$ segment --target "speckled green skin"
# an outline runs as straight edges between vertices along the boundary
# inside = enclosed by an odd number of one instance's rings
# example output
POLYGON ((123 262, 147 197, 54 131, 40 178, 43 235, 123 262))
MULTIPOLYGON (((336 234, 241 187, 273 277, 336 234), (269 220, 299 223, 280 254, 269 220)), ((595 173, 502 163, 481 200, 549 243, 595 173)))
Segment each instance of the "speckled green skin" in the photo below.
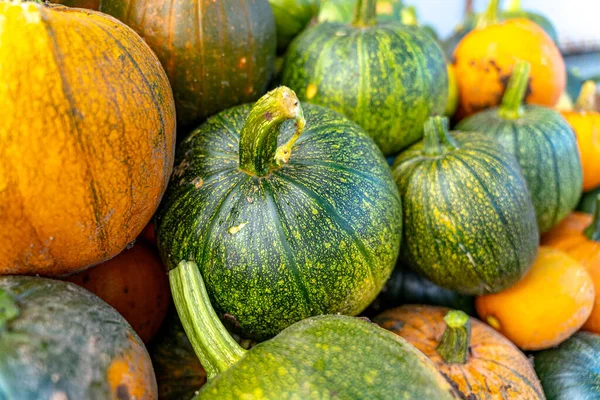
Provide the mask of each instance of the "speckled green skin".
MULTIPOLYGON (((170 270, 183 260, 195 260, 199 267, 216 311, 235 323, 243 336, 261 339, 272 336, 293 323, 310 316, 328 313, 358 314, 373 300, 390 274, 398 254, 401 236, 401 205, 398 192, 385 159, 373 141, 355 124, 335 112, 305 103, 306 129, 292 148, 289 163, 264 178, 255 178, 238 169, 239 133, 251 106, 243 106, 229 110, 209 120, 185 140, 178 148, 175 172, 156 218, 159 249, 170 270)), ((288 124, 280 138, 281 144, 292 134, 293 124, 288 124)))
POLYGON ((366 28, 360 28, 338 23, 324 23, 307 29, 292 42, 286 55, 281 80, 282 84, 292 88, 301 100, 325 106, 343 113, 364 128, 386 155, 393 154, 420 139, 423 134, 423 123, 432 114, 443 114, 448 96, 448 82, 447 71, 442 52, 437 43, 421 28, 388 23, 366 28))
POLYGON ((600 398, 600 336, 589 332, 579 332, 557 347, 536 353, 534 357, 534 367, 543 387, 547 400, 594 400, 600 398))
POLYGON ((274 13, 277 36, 277 43, 278 53, 284 53, 291 41, 306 27, 313 17, 317 16, 319 9, 319 0, 269 0, 274 13))
MULTIPOLYGON (((107 369, 113 360, 130 351, 133 346, 139 346, 145 352, 143 344, 130 326, 120 314, 89 291, 71 283, 35 277, 15 276, 0 277, 0 289, 15 300, 20 313, 16 318, 8 321, 4 331, 0 326, 0 400, 41 400, 88 399, 99 400, 123 398, 112 392, 107 379, 107 369)), ((0 320, 2 320, 2 307, 0 307, 0 320)))
POLYGON ((528 271, 536 256, 539 238, 534 209, 517 161, 493 139, 481 134, 464 132, 453 132, 453 136, 459 144, 459 148, 439 156, 426 156, 423 150, 423 142, 418 143, 399 155, 393 166, 394 177, 399 187, 403 203, 404 229, 401 258, 412 267, 441 287, 467 294, 479 294, 496 292, 513 285, 528 271))
POLYGON ((600 188, 584 193, 579 204, 578 205, 577 210, 590 214, 593 214, 595 210, 597 196, 600 195, 600 188))
POLYGON ((283 331, 275 338, 257 345, 244 355, 242 359, 206 384, 195 399, 240 399, 245 398, 283 400, 290 399, 431 399, 441 400, 458 398, 449 384, 426 357, 406 341, 374 324, 357 318, 327 315, 315 317, 299 322, 283 331))
POLYGON ((456 129, 484 133, 495 138, 510 152, 517 158, 527 183, 536 213, 540 233, 547 232, 571 212, 577 205, 582 191, 583 175, 576 139, 572 129, 560 114, 550 109, 530 105, 523 107, 523 115, 517 119, 506 119, 499 115, 497 107, 474 115, 462 121, 457 125, 456 129))

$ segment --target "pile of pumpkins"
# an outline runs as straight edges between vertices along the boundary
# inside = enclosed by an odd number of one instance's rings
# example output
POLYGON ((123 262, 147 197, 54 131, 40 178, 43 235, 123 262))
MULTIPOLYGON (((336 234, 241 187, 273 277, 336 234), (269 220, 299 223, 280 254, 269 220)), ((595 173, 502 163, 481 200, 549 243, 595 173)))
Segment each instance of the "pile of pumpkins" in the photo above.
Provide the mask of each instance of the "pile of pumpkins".
POLYGON ((398 0, 57 0, 60 4, 31 0, 0 0, 0 395, 2 399, 394 399, 545 399, 600 398, 600 157, 600 119, 594 82, 586 82, 575 105, 563 107, 567 76, 553 26, 544 16, 524 11, 516 0, 501 10, 498 0, 491 0, 486 12, 469 15, 450 38, 441 42, 434 30, 419 23, 415 9, 398 0))

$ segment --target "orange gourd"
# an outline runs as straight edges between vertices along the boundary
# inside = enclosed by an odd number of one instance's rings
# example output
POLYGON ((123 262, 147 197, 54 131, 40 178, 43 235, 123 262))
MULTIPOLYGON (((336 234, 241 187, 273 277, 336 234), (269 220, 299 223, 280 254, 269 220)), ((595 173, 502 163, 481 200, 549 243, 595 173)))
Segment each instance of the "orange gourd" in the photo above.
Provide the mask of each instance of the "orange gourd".
POLYGON ((451 311, 445 308, 429 306, 405 305, 385 312, 374 319, 374 322, 404 338, 430 358, 446 378, 450 380, 463 399, 544 399, 543 391, 532 365, 524 354, 511 342, 486 324, 467 316, 463 311, 451 311))
POLYGON ((540 247, 538 257, 532 268, 516 285, 502 292, 476 297, 476 310, 481 319, 493 327, 522 349, 527 350, 539 350, 548 348, 559 344, 581 328, 590 315, 594 304, 595 292, 592 279, 583 265, 562 251, 546 247, 540 247))
POLYGON ((564 117, 574 129, 579 146, 583 170, 583 190, 588 191, 596 188, 600 186, 600 113, 596 109, 596 84, 592 80, 584 83, 579 97, 575 106, 575 110, 561 112, 564 117))
POLYGON ((167 313, 171 298, 167 273, 154 247, 143 239, 137 241, 133 247, 124 251, 116 257, 104 263, 75 275, 68 277, 67 280, 88 289, 117 310, 131 325, 143 341, 147 343, 154 337, 167 313))
POLYGON ((596 291, 596 295, 593 309, 589 317, 583 326, 583 329, 600 335, 600 196, 598 196, 596 204, 596 209, 594 217, 588 214, 576 212, 572 214, 543 238, 543 244, 555 248, 565 251, 572 257, 581 263, 587 270, 593 281, 596 291))
POLYGON ((527 61, 531 64, 531 74, 526 103, 552 107, 557 103, 566 86, 566 70, 564 61, 557 47, 544 30, 534 23, 524 18, 512 19, 497 23, 496 19, 498 0, 492 0, 486 18, 482 20, 482 25, 463 38, 454 52, 453 61, 459 93, 459 104, 458 117, 463 118, 484 109, 499 105, 517 59, 527 61))
POLYGON ((0 163, 0 274, 38 274, 46 276, 61 276, 81 270, 115 256, 134 240, 151 218, 162 197, 172 170, 175 140, 175 110, 173 96, 166 76, 157 58, 139 36, 118 21, 98 12, 45 3, 0 0, 0 163))

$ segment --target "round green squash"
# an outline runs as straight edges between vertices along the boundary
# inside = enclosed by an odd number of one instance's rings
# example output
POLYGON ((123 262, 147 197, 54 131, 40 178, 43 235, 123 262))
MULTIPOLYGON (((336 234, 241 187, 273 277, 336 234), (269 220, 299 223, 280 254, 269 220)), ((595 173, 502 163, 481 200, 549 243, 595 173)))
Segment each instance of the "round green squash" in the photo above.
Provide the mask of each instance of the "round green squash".
POLYGON ((576 210, 590 214, 594 214, 596 207, 597 198, 600 194, 600 188, 584 193, 578 206, 576 210))
POLYGON ((495 140, 479 133, 459 132, 448 133, 446 117, 432 117, 425 125, 425 138, 398 156, 393 166, 393 174, 400 191, 403 205, 404 230, 401 259, 437 285, 466 294, 480 294, 497 292, 514 284, 527 272, 536 257, 539 239, 534 209, 516 159, 495 140))
POLYGON ((339 315, 327 315, 312 317, 293 324, 271 339, 246 350, 239 346, 224 327, 212 307, 200 272, 194 262, 183 261, 168 273, 172 291, 179 316, 194 349, 207 373, 208 381, 194 399, 233 399, 254 398, 279 400, 294 399, 381 399, 404 398, 445 400, 458 398, 454 390, 430 360, 403 339, 363 319, 339 315))
POLYGON ((401 238, 401 201, 385 159, 373 141, 355 124, 331 110, 308 104, 301 106, 294 92, 284 86, 267 94, 254 105, 243 106, 226 111, 209 120, 180 144, 176 157, 176 168, 156 218, 159 249, 169 270, 183 260, 195 260, 205 277, 209 293, 218 312, 233 323, 243 337, 262 339, 272 336, 298 320, 326 313, 358 314, 374 299, 391 273, 398 254, 401 238))
POLYGON ((318 13, 320 0, 269 0, 274 14, 277 36, 277 49, 280 54, 284 53, 290 43, 308 24, 318 13))
POLYGON ((273 12, 267 0, 160 0, 148 1, 126 0, 101 0, 100 10, 117 18, 135 30, 148 44, 157 55, 167 74, 172 87, 176 105, 178 129, 194 127, 209 116, 232 106, 256 100, 265 92, 274 72, 276 44, 276 33, 273 12))
POLYGON ((359 124, 371 136, 386 155, 391 155, 422 138, 422 125, 431 114, 443 114, 448 96, 448 76, 442 52, 435 40, 420 28, 391 22, 379 24, 375 21, 375 0, 358 0, 357 17, 352 24, 332 23, 327 22, 308 28, 293 41, 286 55, 282 73, 281 83, 295 90, 301 100, 324 106, 340 112, 359 124))
POLYGON ((157 394, 156 383, 150 359, 142 342, 131 327, 119 313, 90 292, 72 283, 36 277, 16 276, 2 276, 0 280, 0 399, 12 400, 65 399, 155 399, 157 394))
POLYGON ((557 347, 536 353, 534 357, 534 366, 548 400, 590 400, 600 398, 600 336, 592 333, 580 331, 557 347))
POLYGON ((526 62, 519 62, 515 66, 500 106, 482 111, 463 120, 456 127, 460 130, 484 133, 495 138, 511 153, 517 158, 527 183, 536 213, 540 233, 547 232, 571 212, 577 205, 580 198, 583 184, 583 172, 576 137, 570 125, 558 112, 548 108, 532 105, 523 105, 523 100, 528 86, 530 65, 526 62))

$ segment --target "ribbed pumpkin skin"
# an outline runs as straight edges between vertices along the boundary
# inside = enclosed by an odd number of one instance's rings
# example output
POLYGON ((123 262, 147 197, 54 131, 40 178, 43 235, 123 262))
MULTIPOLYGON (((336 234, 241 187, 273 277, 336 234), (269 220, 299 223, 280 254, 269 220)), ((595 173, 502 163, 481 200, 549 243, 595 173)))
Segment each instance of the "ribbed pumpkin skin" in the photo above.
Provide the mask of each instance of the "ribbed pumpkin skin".
POLYGON ((416 270, 440 286, 466 294, 478 294, 499 291, 517 282, 533 263, 537 250, 539 238, 533 207, 517 161, 494 140, 481 134, 465 132, 454 132, 453 136, 460 148, 436 157, 425 156, 423 142, 419 142, 398 156, 393 167, 393 175, 400 190, 404 216, 404 228, 401 258, 416 270))
POLYGON ((369 322, 357 318, 327 315, 314 317, 297 323, 283 331, 275 338, 257 345, 236 364, 207 382, 195 399, 226 399, 257 398, 273 400, 298 399, 326 399, 330 398, 351 399, 395 399, 399 398, 444 400, 458 398, 450 385, 425 356, 401 338, 369 322))
MULTIPOLYGON (((6 323, 5 330, 0 330, 0 398, 24 400, 53 399, 157 399, 156 383, 150 359, 142 342, 129 325, 116 311, 90 292, 71 283, 35 277, 0 276, 0 290, 8 294, 15 302, 21 314, 6 323)), ((0 313, 1 320, 6 315, 0 313)))
POLYGON ((37 274, 56 276, 77 271, 115 256, 138 235, 150 219, 159 203, 172 170, 175 138, 175 112, 171 90, 165 74, 157 59, 145 43, 129 29, 114 19, 97 12, 54 5, 29 2, 20 3, 0 1, 0 73, 3 83, 0 87, 0 274, 37 274))
POLYGON ((431 359, 443 375, 453 382, 463 399, 475 400, 480 399, 513 399, 532 400, 545 399, 542 387, 528 358, 511 342, 492 328, 476 319, 470 317, 471 327, 471 337, 468 356, 465 364, 447 364, 436 350, 446 329, 446 324, 443 319, 449 309, 439 307, 408 305, 387 311, 375 318, 374 322, 404 338, 431 359))
POLYGON ((546 350, 535 354, 534 361, 536 371, 540 379, 548 400, 596 399, 600 397, 600 335, 584 332, 578 332, 556 348, 546 350))
POLYGON ((255 100, 266 91, 268 83, 273 74, 276 42, 275 24, 272 10, 267 0, 157 0, 153 1, 137 0, 102 0, 101 11, 119 19, 140 34, 157 55, 166 71, 174 93, 177 110, 177 120, 180 128, 194 127, 205 118, 229 107, 255 100))
POLYGON ((391 23, 372 27, 360 28, 338 23, 322 23, 304 31, 289 47, 282 73, 282 84, 293 89, 301 100, 324 106, 340 112, 359 124, 375 141, 386 155, 394 154, 421 138, 423 134, 422 125, 431 114, 443 114, 448 96, 448 84, 447 71, 442 52, 436 42, 423 29, 391 23))
MULTIPOLYGON (((356 125, 339 114, 321 107, 305 104, 306 129, 292 148, 290 162, 263 178, 254 178, 238 169, 239 132, 252 106, 248 105, 228 110, 210 119, 181 143, 176 156, 176 170, 156 220, 159 248, 168 268, 173 269, 181 260, 195 260, 205 278, 207 289, 217 312, 235 320, 244 337, 263 338, 274 335, 292 323, 310 316, 326 313, 358 314, 373 300, 392 271, 399 249, 401 234, 401 203, 387 164, 374 142, 356 125)), ((288 125, 279 140, 291 135, 293 126, 288 125)))

